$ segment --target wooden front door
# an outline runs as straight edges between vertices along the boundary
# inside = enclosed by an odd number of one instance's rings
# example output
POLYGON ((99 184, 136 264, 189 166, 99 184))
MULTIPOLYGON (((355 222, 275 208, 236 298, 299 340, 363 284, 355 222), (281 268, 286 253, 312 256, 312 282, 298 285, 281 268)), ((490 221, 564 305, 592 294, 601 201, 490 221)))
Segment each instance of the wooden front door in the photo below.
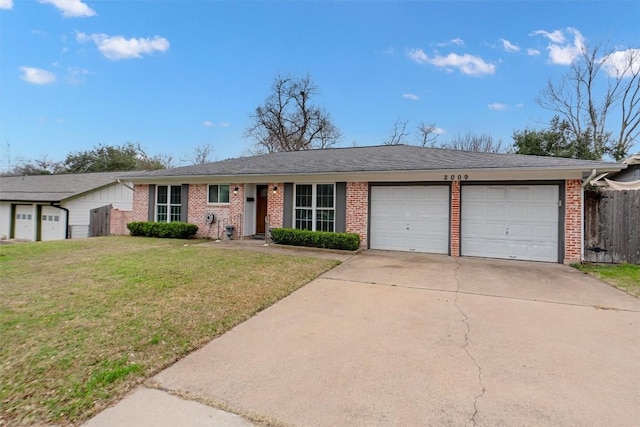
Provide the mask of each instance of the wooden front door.
POLYGON ((265 234, 265 218, 267 214, 267 201, 268 185, 258 185, 257 188, 256 216, 256 234, 265 234))

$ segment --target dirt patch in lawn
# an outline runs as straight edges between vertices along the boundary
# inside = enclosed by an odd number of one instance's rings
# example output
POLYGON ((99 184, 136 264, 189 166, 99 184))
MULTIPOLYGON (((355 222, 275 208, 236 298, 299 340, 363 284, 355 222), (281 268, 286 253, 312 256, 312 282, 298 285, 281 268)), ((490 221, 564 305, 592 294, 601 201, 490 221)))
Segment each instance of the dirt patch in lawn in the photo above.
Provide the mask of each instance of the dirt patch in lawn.
POLYGON ((287 295, 339 262, 332 260, 244 251, 197 247, 193 241, 187 241, 121 237, 111 237, 55 242, 42 242, 0 246, 0 331, 3 339, 0 348, 0 425, 78 424, 106 406, 146 378, 287 295))

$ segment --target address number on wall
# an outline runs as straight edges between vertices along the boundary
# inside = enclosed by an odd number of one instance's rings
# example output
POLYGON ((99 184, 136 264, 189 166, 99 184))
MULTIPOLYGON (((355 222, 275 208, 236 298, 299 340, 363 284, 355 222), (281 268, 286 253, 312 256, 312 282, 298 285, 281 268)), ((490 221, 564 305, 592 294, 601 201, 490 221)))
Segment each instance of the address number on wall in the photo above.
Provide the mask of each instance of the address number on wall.
POLYGON ((444 180, 447 181, 452 181, 456 180, 460 181, 463 180, 467 180, 469 179, 469 175, 467 174, 461 175, 463 174, 445 174, 444 176, 444 180))

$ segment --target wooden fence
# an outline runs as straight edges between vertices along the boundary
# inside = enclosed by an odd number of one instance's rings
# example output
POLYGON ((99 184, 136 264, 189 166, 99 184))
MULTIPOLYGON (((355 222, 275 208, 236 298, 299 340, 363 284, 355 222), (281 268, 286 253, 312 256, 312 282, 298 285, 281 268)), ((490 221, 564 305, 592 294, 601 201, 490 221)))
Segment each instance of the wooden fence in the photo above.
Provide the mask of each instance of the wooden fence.
POLYGON ((110 217, 111 213, 112 205, 107 205, 99 208, 93 209, 90 212, 89 237, 106 236, 110 235, 110 217))
POLYGON ((624 262, 636 264, 640 264, 640 190, 626 190, 622 191, 608 190, 600 190, 596 191, 588 190, 585 194, 584 206, 585 224, 585 261, 589 262, 610 263, 620 263, 624 262))

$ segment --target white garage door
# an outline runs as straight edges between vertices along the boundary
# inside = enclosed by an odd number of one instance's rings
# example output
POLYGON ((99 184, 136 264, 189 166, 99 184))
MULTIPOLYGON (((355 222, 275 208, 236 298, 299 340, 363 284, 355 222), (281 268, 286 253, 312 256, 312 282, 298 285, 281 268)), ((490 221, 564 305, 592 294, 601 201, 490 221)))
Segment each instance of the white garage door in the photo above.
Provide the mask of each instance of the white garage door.
POLYGON ((461 254, 470 256, 558 262, 558 245, 559 189, 558 185, 520 186, 469 186, 462 186, 461 203, 461 254))
POLYGON ((447 254, 449 247, 449 186, 372 186, 371 191, 371 215, 370 248, 377 249, 447 254))
POLYGON ((56 207, 43 206, 41 217, 41 241, 58 240, 65 240, 65 211, 55 208, 56 207))
POLYGON ((15 223, 14 236, 16 239, 35 240, 35 225, 34 210, 33 206, 29 206, 17 205, 15 211, 15 223))

